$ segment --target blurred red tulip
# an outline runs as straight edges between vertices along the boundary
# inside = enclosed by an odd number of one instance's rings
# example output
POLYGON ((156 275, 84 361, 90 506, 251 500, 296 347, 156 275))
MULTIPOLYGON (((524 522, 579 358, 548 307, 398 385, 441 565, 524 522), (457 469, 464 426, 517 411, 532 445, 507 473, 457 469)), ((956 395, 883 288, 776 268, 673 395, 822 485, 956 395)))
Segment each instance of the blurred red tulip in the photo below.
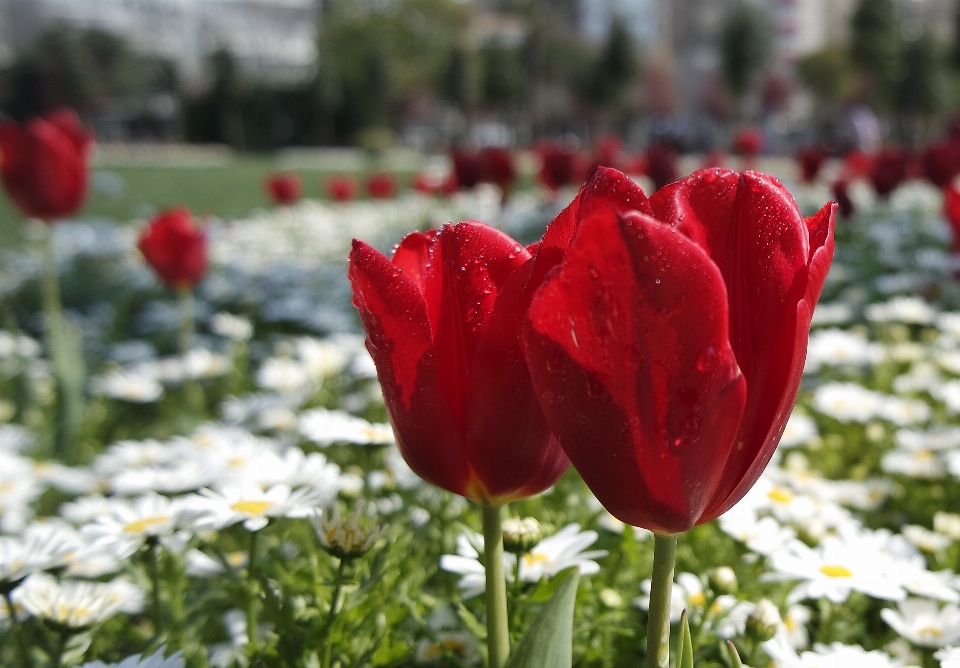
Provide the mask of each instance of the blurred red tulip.
POLYGON ((89 150, 94 137, 84 131, 76 113, 70 109, 61 109, 43 117, 35 118, 22 127, 10 122, 0 123, 0 177, 7 192, 16 205, 26 216, 37 218, 47 222, 73 214, 80 208, 87 194, 89 177, 89 150))
POLYGON ((280 173, 269 176, 266 182, 266 189, 276 205, 285 206, 293 204, 300 199, 302 192, 302 181, 299 175, 295 173, 280 173))
POLYGON ((944 213, 952 231, 952 252, 956 253, 960 253, 960 191, 955 184, 951 183, 945 190, 944 213))
POLYGON ((165 284, 172 289, 192 288, 205 274, 207 266, 206 235, 196 225, 192 216, 186 206, 160 212, 140 234, 138 246, 144 257, 165 284))
POLYGON ((541 163, 538 173, 538 179, 543 186, 549 190, 555 191, 564 186, 574 183, 576 176, 576 152, 558 144, 552 143, 545 143, 537 148, 541 163))
POLYGON ((489 147, 482 150, 479 155, 479 162, 483 181, 497 185, 501 189, 503 202, 507 199, 518 178, 517 168, 512 152, 507 149, 499 147, 489 147))
POLYGON ((801 180, 806 183, 812 183, 816 178, 823 164, 828 156, 827 152, 823 148, 815 146, 809 146, 800 148, 797 154, 797 160, 800 166, 801 172, 801 180))
POLYGON ((479 158, 477 154, 460 149, 454 149, 451 154, 451 158, 455 180, 458 189, 470 190, 483 180, 483 173, 479 158))
POLYGON ((350 201, 357 198, 359 191, 359 186, 356 178, 351 175, 336 175, 328 178, 326 184, 326 190, 330 199, 340 202, 350 201))
POLYGON ((849 181, 844 178, 841 178, 833 183, 832 189, 835 200, 837 202, 839 212, 843 218, 850 218, 855 212, 855 207, 848 193, 849 181))
POLYGON ((944 188, 951 183, 960 171, 960 140, 949 139, 931 144, 925 150, 923 156, 923 164, 924 176, 932 183, 940 188, 944 188))
POLYGON ((874 159, 869 176, 875 190, 880 197, 887 197, 903 181, 907 178, 909 164, 911 157, 909 153, 902 149, 889 147, 882 150, 874 159))
POLYGON ((740 130, 735 134, 733 142, 733 149, 735 153, 745 158, 753 158, 759 155, 763 149, 764 141, 763 133, 758 128, 752 127, 747 127, 740 130))
POLYGON ((367 190, 371 198, 378 199, 390 199, 394 197, 396 192, 396 181, 393 175, 389 173, 381 172, 369 175, 367 181, 367 190))
POLYGON ((679 176, 676 154, 672 146, 663 143, 651 146, 648 150, 646 156, 646 173, 654 183, 657 190, 677 180, 679 176))
POLYGON ((868 178, 873 168, 874 158, 861 151, 855 149, 848 152, 844 157, 844 163, 843 167, 844 175, 847 179, 868 178))

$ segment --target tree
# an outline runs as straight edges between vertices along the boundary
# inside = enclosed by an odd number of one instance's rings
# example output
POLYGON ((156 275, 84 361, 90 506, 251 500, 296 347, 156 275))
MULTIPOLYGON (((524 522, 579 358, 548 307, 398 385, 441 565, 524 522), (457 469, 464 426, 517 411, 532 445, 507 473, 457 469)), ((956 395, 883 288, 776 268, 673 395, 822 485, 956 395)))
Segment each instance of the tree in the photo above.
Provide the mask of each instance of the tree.
POLYGON ((614 106, 619 102, 625 90, 635 79, 638 69, 638 61, 632 36, 622 21, 618 18, 612 22, 604 47, 596 61, 586 86, 586 92, 589 100, 599 106, 614 106))
POLYGON ((851 59, 865 76, 875 101, 881 108, 890 106, 898 77, 898 67, 902 43, 901 30, 895 0, 860 0, 851 20, 852 39, 850 47, 851 59))
POLYGON ((920 38, 906 43, 903 50, 895 101, 897 111, 904 116, 907 126, 908 138, 915 142, 923 139, 924 124, 943 109, 945 100, 944 58, 936 42, 930 33, 924 33, 920 38))
POLYGON ((769 22, 762 10, 743 0, 739 0, 730 10, 722 30, 721 39, 721 68, 724 84, 736 102, 738 112, 742 114, 744 100, 757 83, 759 74, 770 52, 769 32, 769 22))
POLYGON ((479 53, 482 70, 482 100, 487 107, 503 109, 516 106, 521 103, 527 86, 523 66, 518 49, 512 49, 497 41, 482 46, 479 53))

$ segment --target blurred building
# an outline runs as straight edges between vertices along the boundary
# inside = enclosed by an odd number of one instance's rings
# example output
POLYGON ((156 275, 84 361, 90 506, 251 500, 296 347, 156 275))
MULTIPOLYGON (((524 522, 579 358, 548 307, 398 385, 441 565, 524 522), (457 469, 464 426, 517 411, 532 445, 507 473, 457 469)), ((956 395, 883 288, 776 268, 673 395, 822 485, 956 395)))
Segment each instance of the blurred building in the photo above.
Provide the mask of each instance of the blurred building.
POLYGON ((58 24, 84 28, 98 28, 124 37, 140 52, 176 62, 182 80, 189 86, 201 86, 204 80, 205 61, 213 52, 226 48, 234 56, 242 72, 270 81, 283 82, 302 80, 311 74, 316 58, 316 41, 317 0, 0 0, 0 58, 5 48, 15 50, 26 46, 40 33, 58 24))

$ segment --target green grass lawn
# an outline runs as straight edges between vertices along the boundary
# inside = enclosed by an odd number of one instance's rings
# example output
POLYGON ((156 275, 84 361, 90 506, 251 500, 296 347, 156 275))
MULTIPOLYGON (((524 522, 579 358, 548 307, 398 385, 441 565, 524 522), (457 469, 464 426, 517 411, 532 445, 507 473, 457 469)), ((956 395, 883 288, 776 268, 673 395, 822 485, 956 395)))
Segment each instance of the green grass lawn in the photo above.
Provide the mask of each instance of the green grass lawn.
MULTIPOLYGON (((229 157, 220 164, 197 166, 183 165, 169 166, 113 164, 105 160, 95 165, 91 192, 78 217, 106 219, 123 222, 146 218, 159 209, 185 204, 198 216, 214 216, 224 218, 243 217, 255 208, 272 206, 263 186, 265 176, 282 168, 280 161, 274 157, 258 156, 229 157)), ((24 242, 24 220, 4 192, 0 197, 0 248, 15 248, 24 242)), ((299 173, 304 182, 304 198, 325 199, 324 185, 328 176, 341 170, 305 168, 288 170, 299 173)), ((412 178, 411 173, 398 173, 398 186, 403 190, 412 178)))

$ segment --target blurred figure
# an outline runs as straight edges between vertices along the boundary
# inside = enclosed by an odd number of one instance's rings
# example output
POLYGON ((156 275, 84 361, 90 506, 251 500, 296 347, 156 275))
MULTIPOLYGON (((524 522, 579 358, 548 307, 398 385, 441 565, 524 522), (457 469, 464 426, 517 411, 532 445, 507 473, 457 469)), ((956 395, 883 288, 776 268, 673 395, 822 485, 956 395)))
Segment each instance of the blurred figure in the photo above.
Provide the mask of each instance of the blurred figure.
POLYGON ((367 190, 370 197, 374 199, 392 199, 396 193, 396 182, 395 178, 392 174, 384 172, 379 172, 368 175, 366 184, 367 190))
POLYGON ((800 149, 797 154, 797 160, 799 164, 801 173, 801 180, 805 183, 812 183, 816 178, 823 164, 828 156, 826 150, 818 146, 807 146, 800 149))
POLYGON ((288 206, 297 202, 300 198, 302 194, 302 181, 299 175, 295 173, 278 173, 269 176, 265 183, 265 188, 275 204, 279 206, 288 206))
POLYGON ((342 202, 353 200, 357 198, 359 190, 359 186, 355 177, 351 175, 335 175, 328 178, 326 182, 326 191, 329 198, 335 201, 342 202))

